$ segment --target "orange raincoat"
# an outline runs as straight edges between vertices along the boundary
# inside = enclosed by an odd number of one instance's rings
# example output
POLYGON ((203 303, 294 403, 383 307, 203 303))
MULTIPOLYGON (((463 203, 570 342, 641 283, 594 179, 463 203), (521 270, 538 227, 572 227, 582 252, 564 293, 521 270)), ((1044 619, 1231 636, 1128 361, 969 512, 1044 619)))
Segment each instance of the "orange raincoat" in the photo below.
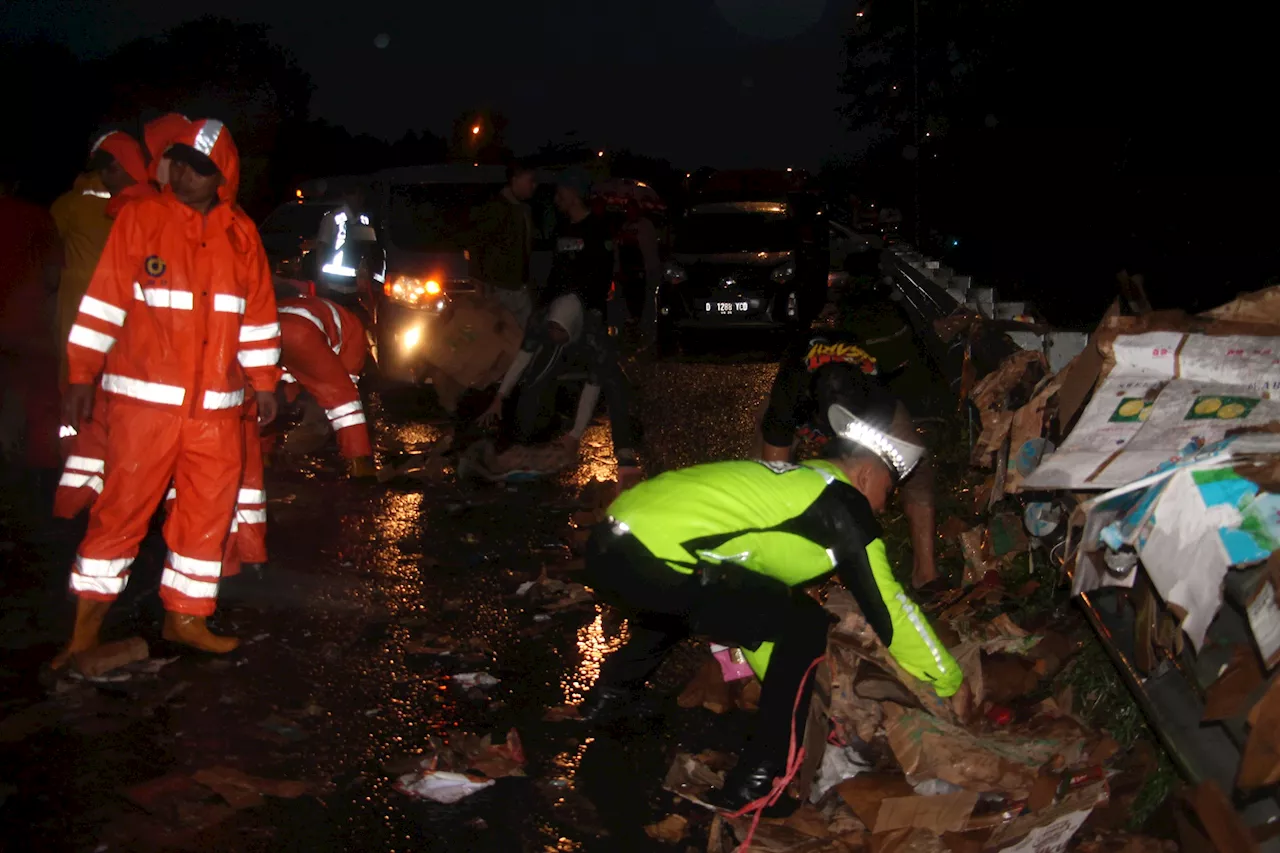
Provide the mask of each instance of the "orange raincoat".
POLYGON ((197 120, 179 140, 211 158, 223 176, 218 203, 204 216, 182 203, 170 191, 124 206, 68 338, 69 379, 74 385, 97 381, 107 397, 108 446, 102 495, 91 509, 89 527, 77 556, 70 587, 77 595, 110 600, 121 591, 150 519, 172 481, 177 495, 164 529, 169 551, 161 581, 161 598, 167 610, 205 617, 214 611, 224 548, 234 515, 244 464, 243 407, 247 382, 254 390, 273 392, 279 377, 279 329, 269 267, 255 225, 235 205, 240 160, 229 132, 217 119, 197 120))

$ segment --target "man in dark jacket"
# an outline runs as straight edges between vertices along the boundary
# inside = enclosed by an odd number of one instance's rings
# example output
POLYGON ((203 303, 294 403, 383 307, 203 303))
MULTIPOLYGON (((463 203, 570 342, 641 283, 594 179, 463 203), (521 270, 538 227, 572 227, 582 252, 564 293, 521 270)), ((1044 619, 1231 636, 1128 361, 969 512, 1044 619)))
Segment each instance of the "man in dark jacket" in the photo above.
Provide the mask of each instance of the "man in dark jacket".
POLYGON ((558 175, 555 203, 563 218, 556 232, 555 253, 547 290, 543 297, 544 305, 564 294, 574 293, 580 297, 586 312, 597 311, 605 317, 612 283, 615 257, 613 240, 609 227, 602 217, 593 213, 589 205, 591 177, 584 169, 574 166, 558 175))
POLYGON ((536 190, 537 184, 533 170, 519 163, 511 163, 507 169, 507 183, 497 196, 472 212, 471 252, 476 276, 516 318, 522 327, 527 323, 533 307, 530 268, 533 229, 531 212, 527 203, 536 190))

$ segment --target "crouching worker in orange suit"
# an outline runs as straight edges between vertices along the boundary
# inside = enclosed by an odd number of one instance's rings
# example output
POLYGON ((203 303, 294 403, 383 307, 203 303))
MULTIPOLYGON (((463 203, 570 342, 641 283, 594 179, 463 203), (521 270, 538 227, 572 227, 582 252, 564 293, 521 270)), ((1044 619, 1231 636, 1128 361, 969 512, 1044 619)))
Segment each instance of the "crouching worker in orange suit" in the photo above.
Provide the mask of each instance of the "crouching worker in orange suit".
POLYGON ((169 150, 170 186, 158 196, 126 205, 116 221, 69 336, 68 351, 70 385, 64 399, 66 422, 75 427, 91 414, 95 391, 106 395, 107 448, 103 491, 91 508, 88 529, 78 551, 69 586, 78 598, 73 637, 50 665, 60 670, 75 654, 98 646, 100 627, 113 599, 122 591, 151 517, 172 482, 177 494, 163 531, 169 549, 159 591, 166 613, 162 637, 216 654, 231 651, 240 641, 210 633, 205 621, 215 610, 224 549, 235 512, 244 464, 243 406, 247 381, 253 387, 262 422, 272 421, 276 413, 275 388, 279 378, 279 328, 269 266, 255 225, 235 204, 240 161, 229 131, 217 119, 196 120, 169 150))
POLYGON ((363 325, 352 312, 329 300, 313 296, 295 296, 280 299, 281 359, 287 399, 296 399, 299 385, 313 396, 324 409, 330 425, 336 435, 342 456, 348 460, 350 474, 354 477, 371 477, 376 475, 369 432, 357 384, 366 358, 367 343, 363 325))

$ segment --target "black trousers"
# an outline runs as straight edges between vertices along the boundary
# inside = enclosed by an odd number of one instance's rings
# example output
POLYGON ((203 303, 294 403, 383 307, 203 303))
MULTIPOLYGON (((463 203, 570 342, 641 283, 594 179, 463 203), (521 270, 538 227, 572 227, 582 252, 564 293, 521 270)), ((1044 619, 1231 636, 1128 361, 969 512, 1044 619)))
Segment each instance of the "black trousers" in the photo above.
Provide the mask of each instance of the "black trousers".
POLYGON ((827 633, 833 618, 812 598, 777 581, 743 569, 710 565, 700 566, 693 575, 679 574, 653 555, 640 541, 605 524, 594 529, 586 553, 586 579, 600 598, 629 616, 629 640, 603 663, 599 687, 641 689, 674 645, 693 634, 723 644, 754 649, 767 640, 775 644, 763 684, 755 733, 739 762, 748 769, 763 761, 785 762, 794 710, 798 737, 803 737, 813 679, 800 686, 811 663, 825 652, 827 633))
MULTIPOLYGON (((502 446, 513 444, 532 444, 550 440, 555 437, 561 425, 557 410, 557 396, 561 374, 570 366, 565 363, 564 350, 543 348, 535 354, 516 393, 507 399, 503 414, 502 446)), ((611 432, 615 449, 635 449, 636 445, 630 410, 630 391, 626 378, 622 373, 614 354, 596 369, 596 378, 609 413, 611 432)))

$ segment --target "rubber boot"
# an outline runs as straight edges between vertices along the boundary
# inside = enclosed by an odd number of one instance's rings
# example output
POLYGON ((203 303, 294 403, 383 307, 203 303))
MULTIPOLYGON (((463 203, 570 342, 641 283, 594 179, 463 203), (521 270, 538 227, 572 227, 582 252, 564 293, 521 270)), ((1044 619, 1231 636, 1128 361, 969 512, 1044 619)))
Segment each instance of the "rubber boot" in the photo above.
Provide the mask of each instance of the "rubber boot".
POLYGON ((369 456, 360 456, 349 459, 349 473, 351 478, 356 479, 367 479, 376 478, 377 474, 377 469, 373 457, 369 456))
MULTIPOLYGON (((736 813, 746 806, 769 795, 772 791, 776 779, 784 774, 784 769, 779 762, 765 760, 748 767, 740 763, 727 774, 722 790, 709 792, 706 797, 707 803, 727 812, 736 813)), ((798 808, 799 803, 784 792, 775 804, 765 809, 763 815, 768 818, 787 817, 798 808)))
POLYGON ((167 611, 162 632, 162 639, 187 645, 200 650, 218 654, 225 654, 237 648, 240 643, 239 639, 234 637, 213 635, 208 629, 205 617, 167 611))
POLYGON ((605 687, 598 687, 590 691, 579 707, 579 721, 591 725, 600 725, 605 726, 625 720, 644 721, 657 716, 658 710, 651 702, 647 701, 643 691, 625 688, 605 687))
POLYGON ((71 639, 68 644, 50 663, 50 668, 55 671, 63 669, 71 660, 74 655, 96 648, 100 643, 99 635, 102 624, 112 602, 84 597, 78 597, 76 615, 71 639))

